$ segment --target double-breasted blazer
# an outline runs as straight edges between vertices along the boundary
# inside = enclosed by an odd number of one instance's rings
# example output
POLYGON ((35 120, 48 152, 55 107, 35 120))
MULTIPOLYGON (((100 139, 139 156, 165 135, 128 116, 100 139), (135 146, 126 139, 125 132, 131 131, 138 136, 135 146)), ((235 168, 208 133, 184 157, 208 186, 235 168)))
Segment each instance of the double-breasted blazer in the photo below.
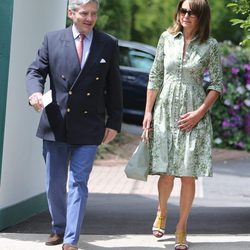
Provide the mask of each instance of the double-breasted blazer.
POLYGON ((122 94, 121 81, 119 69, 119 56, 117 39, 94 29, 92 43, 90 48, 90 52, 84 67, 81 69, 77 54, 71 26, 67 28, 59 31, 47 33, 44 38, 43 44, 39 50, 36 58, 29 67, 27 71, 26 78, 27 91, 29 96, 36 92, 44 93, 46 78, 48 75, 50 79, 50 88, 52 91, 52 103, 47 106, 42 112, 37 132, 37 136, 45 140, 64 142, 71 144, 99 145, 102 141, 105 132, 105 128, 109 128, 120 131, 122 118, 122 94))

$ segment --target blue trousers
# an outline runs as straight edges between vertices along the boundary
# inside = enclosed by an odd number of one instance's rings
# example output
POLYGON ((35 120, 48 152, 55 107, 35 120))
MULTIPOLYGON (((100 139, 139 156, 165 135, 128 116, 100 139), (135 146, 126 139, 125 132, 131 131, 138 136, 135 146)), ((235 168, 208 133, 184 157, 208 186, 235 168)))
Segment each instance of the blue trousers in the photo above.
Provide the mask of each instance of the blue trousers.
POLYGON ((88 189, 87 185, 90 173, 91 172, 97 149, 97 145, 71 145, 66 143, 46 141, 44 139, 43 144, 43 155, 46 166, 46 190, 49 210, 52 220, 52 233, 64 234, 64 243, 75 245, 77 245, 86 208, 88 193, 88 189), (68 188, 67 185, 67 179, 68 181, 68 188))

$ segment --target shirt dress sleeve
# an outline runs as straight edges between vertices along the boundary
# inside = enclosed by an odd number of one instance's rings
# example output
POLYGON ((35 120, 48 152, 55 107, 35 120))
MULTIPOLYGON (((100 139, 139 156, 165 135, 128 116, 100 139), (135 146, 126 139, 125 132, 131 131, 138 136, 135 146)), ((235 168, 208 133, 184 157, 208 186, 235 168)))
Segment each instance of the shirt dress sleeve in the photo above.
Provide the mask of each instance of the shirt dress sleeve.
POLYGON ((211 39, 210 49, 209 60, 208 69, 210 76, 210 83, 208 86, 207 91, 212 90, 214 90, 220 92, 222 95, 223 89, 223 77, 221 59, 218 43, 215 39, 211 39))
POLYGON ((165 33, 162 33, 162 34, 159 39, 156 51, 156 55, 149 75, 149 80, 147 88, 150 89, 155 90, 159 90, 161 87, 163 83, 164 75, 164 49, 165 37, 165 33))

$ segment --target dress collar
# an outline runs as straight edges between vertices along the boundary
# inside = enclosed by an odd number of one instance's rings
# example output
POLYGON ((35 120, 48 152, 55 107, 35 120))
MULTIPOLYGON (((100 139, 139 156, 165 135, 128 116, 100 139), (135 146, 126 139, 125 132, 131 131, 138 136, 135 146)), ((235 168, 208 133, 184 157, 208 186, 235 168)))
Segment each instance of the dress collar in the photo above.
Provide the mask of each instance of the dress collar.
MULTIPOLYGON (((180 31, 178 32, 177 33, 173 35, 175 39, 177 38, 184 37, 183 32, 180 31)), ((191 42, 196 40, 197 38, 198 40, 198 35, 196 35, 191 41, 191 42)))

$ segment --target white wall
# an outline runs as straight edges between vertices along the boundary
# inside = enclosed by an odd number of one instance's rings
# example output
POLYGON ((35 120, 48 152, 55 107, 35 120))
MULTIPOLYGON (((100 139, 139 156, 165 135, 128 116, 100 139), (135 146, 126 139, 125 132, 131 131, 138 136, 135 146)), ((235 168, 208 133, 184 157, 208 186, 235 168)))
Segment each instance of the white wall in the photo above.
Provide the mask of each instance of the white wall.
POLYGON ((1 182, 0 193, 0 209, 21 202, 44 192, 45 188, 45 169, 42 157, 42 141, 35 137, 36 130, 40 116, 40 114, 36 113, 28 104, 25 85, 25 75, 27 67, 35 57, 38 49, 41 45, 45 32, 64 28, 66 19, 67 0, 14 0, 14 8, 12 30, 10 63, 5 126, 1 182))

